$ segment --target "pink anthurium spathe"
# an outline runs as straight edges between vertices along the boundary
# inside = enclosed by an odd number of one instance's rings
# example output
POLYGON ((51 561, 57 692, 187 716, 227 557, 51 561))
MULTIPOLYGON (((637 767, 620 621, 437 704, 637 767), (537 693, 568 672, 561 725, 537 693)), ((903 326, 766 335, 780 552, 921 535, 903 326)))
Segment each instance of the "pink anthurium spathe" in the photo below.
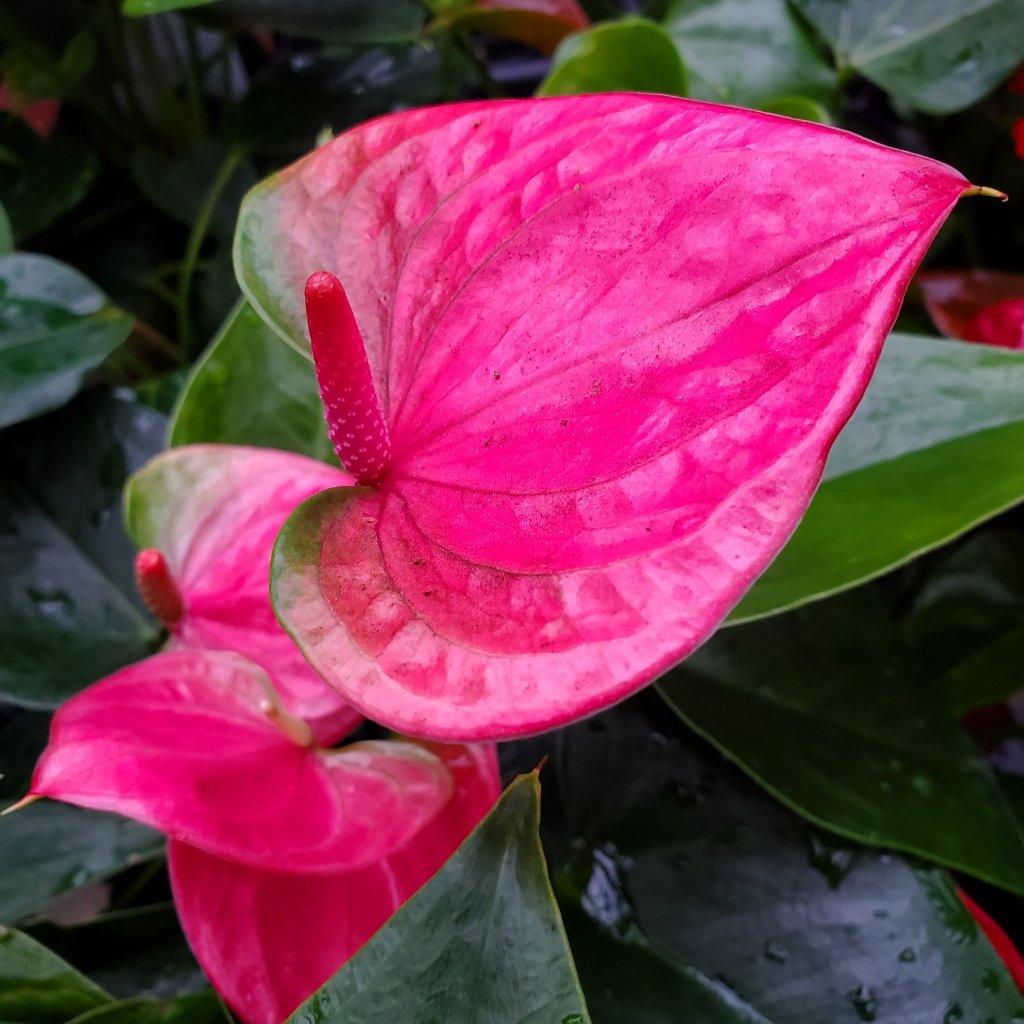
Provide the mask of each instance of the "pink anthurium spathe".
POLYGON ((235 253, 244 289, 267 320, 298 345, 306 333, 305 282, 310 337, 333 440, 360 486, 337 488, 311 498, 287 521, 275 551, 271 590, 279 616, 319 672, 362 712, 407 734, 479 739, 529 734, 593 713, 644 686, 706 638, 787 540, 817 485, 830 445, 861 397, 913 271, 957 199, 981 191, 945 165, 815 124, 667 97, 606 95, 444 106, 404 112, 352 129, 255 189, 243 207, 235 253), (355 381, 357 357, 374 392, 355 381))
POLYGON ((302 500, 323 489, 352 483, 350 475, 317 461, 283 451, 223 445, 189 445, 159 454, 130 479, 126 494, 128 531, 141 549, 136 565, 137 584, 148 606, 170 631, 166 650, 227 650, 241 653, 265 668, 288 711, 308 721, 320 742, 333 743, 355 727, 362 717, 317 675, 276 620, 269 598, 269 573, 272 545, 283 521, 302 500))
POLYGON ((590 24, 589 19, 576 0, 468 0, 441 14, 438 19, 441 23, 450 20, 461 26, 480 30, 520 41, 550 54, 565 35, 587 28, 590 24))
POLYGON ((235 864, 173 840, 169 849, 170 868, 176 906, 186 935, 199 962, 221 995, 248 1024, 278 1024, 359 949, 399 906, 436 872, 469 832, 492 807, 499 793, 496 753, 492 745, 465 747, 434 745, 429 748, 447 765, 454 779, 454 795, 439 814, 394 853, 362 869, 326 875, 271 871, 235 864))
POLYGON ((334 751, 317 747, 310 726, 284 709, 264 672, 252 662, 229 652, 179 651, 154 656, 105 678, 64 703, 54 717, 50 741, 35 770, 30 795, 123 814, 209 853, 244 864, 285 871, 334 872, 372 865, 411 838, 447 804, 452 794, 452 778, 442 759, 411 743, 365 742, 334 751))
POLYGON ((929 314, 938 329, 948 336, 1000 347, 1024 349, 1024 275, 988 270, 940 270, 919 273, 916 280, 929 314))

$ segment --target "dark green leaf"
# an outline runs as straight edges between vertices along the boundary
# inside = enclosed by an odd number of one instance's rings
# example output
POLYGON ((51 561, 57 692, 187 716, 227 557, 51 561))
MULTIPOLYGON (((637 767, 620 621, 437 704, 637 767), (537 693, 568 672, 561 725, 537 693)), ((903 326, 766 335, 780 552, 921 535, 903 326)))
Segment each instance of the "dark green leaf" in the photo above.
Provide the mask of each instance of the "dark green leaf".
POLYGON ((163 847, 162 836, 144 827, 116 816, 96 813, 57 803, 38 802, 0 819, 0 862, 4 866, 0 878, 0 920, 13 923, 31 914, 42 911, 54 897, 71 890, 106 879, 127 867, 161 854, 163 847))
POLYGON ((25 707, 51 708, 90 682, 151 652, 157 631, 139 610, 132 580, 133 549, 121 523, 120 494, 124 479, 159 449, 164 420, 158 413, 125 399, 89 396, 40 423, 7 432, 0 467, 0 650, 0 695, 25 707))
POLYGON ((281 448, 333 462, 333 449, 327 437, 324 417, 311 361, 288 345, 267 327, 247 302, 238 305, 195 368, 179 396, 170 427, 171 446, 207 442, 281 448))
POLYGON ((292 35, 343 40, 349 42, 410 37, 418 33, 425 20, 425 6, 417 0, 388 0, 387 4, 376 0, 124 0, 122 10, 126 15, 139 16, 198 7, 215 7, 217 14, 243 26, 269 28, 292 35))
POLYGON ((133 320, 112 305, 100 291, 77 271, 48 257, 26 254, 0 255, 0 428, 63 405, 80 389, 84 377, 127 337, 133 320))
POLYGON ((573 827, 573 864, 554 875, 563 904, 583 910, 591 920, 589 935, 569 910, 570 937, 596 1024, 864 1024, 1018 1023, 1024 1020, 1024 1003, 999 959, 956 896, 947 876, 894 856, 833 841, 789 814, 691 735, 681 739, 638 718, 634 703, 566 730, 559 760, 560 787, 573 827), (638 990, 645 982, 664 988, 662 993, 638 990))
POLYGON ((9 218, 4 207, 0 204, 0 255, 5 255, 13 251, 14 246, 13 235, 9 218))
POLYGON ((862 403, 832 450, 823 482, 800 526, 782 552, 735 610, 730 622, 766 616, 833 594, 884 573, 948 541, 1024 498, 1024 355, 1008 350, 946 340, 892 335, 862 403))
POLYGON ((219 182, 219 194, 210 217, 209 230, 211 235, 223 241, 231 241, 242 197, 259 179, 251 162, 242 159, 234 150, 211 139, 203 139, 181 157, 173 160, 157 150, 142 150, 135 154, 131 164, 132 174, 141 191, 163 213, 189 227, 198 219, 214 182, 226 167, 229 173, 226 182, 219 182))
POLYGON ((48 924, 34 926, 31 934, 49 948, 71 962, 115 997, 123 999, 138 997, 154 998, 195 992, 205 987, 206 981, 187 944, 172 903, 165 903, 106 913, 86 922, 66 927, 48 924))
POLYGON ((554 53, 551 72, 538 89, 538 95, 546 96, 618 91, 652 92, 685 96, 687 89, 686 71, 673 41, 657 23, 640 18, 626 18, 602 24, 566 37, 554 53))
POLYGON ((819 30, 835 49, 837 64, 845 70, 857 71, 877 83, 895 98, 930 113, 948 113, 970 106, 991 91, 1024 57, 1024 6, 1017 0, 934 0, 925 3, 905 0, 794 0, 796 6, 819 30))
POLYGON ((846 836, 919 854, 1024 894, 1024 830, 1004 802, 990 772, 976 756, 947 709, 933 675, 922 673, 875 594, 863 589, 773 620, 722 631, 661 683, 662 693, 687 722, 780 798, 806 817, 846 836))
POLYGON ((0 926, 0 1019, 6 1024, 62 1024, 74 1017, 110 1002, 109 996, 66 963, 24 934, 0 926))
POLYGON ((5 206, 15 239, 20 241, 40 232, 81 201, 88 193, 98 173, 98 159, 91 150, 57 138, 42 141, 21 119, 0 113, 0 146, 4 159, 0 160, 0 202, 5 206))
POLYGON ((689 73, 691 94, 697 98, 754 107, 787 94, 798 94, 820 100, 828 97, 835 87, 835 76, 813 46, 783 0, 677 0, 670 6, 664 25, 677 46, 689 73))
POLYGON ((1024 626, 1018 626, 955 665, 944 676, 946 699, 954 714, 960 715, 976 708, 989 706, 1006 700, 1022 688, 1022 667, 1024 663, 1024 626))
POLYGON ((537 832, 540 794, 536 774, 516 780, 497 805, 433 879, 410 900, 338 973, 288 1020, 293 1024, 349 1024, 393 1024, 396 1020, 427 1024, 477 1020, 500 1024, 588 1024, 588 1018, 551 890, 537 832))
POLYGON ((178 998, 162 1000, 132 999, 100 1008, 77 1017, 70 1024, 228 1024, 229 1020, 221 1002, 211 990, 178 998))

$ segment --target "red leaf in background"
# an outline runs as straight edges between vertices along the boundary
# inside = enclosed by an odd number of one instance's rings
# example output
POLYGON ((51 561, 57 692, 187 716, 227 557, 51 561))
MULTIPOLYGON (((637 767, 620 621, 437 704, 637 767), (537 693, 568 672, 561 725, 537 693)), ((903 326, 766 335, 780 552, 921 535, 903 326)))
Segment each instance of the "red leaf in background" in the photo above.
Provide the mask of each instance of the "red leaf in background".
POLYGON ((309 726, 284 712, 265 674, 252 662, 227 652, 184 651, 154 656, 94 684, 64 703, 54 716, 49 743, 35 770, 30 794, 131 817, 212 854, 262 868, 328 872, 364 867, 393 852, 438 814, 452 795, 452 778, 442 761, 416 744, 391 742, 358 743, 335 751, 316 747, 309 726))
POLYGON ((1001 926, 978 904, 963 889, 957 889, 958 895, 1001 958, 1019 988, 1024 992, 1024 958, 1001 926))
POLYGON ((458 24, 522 42, 545 53, 551 53, 565 35, 590 27, 590 20, 575 0, 477 0, 453 13, 452 17, 458 24))
POLYGON ((56 125, 60 109, 60 100, 51 98, 34 101, 26 98, 14 90, 5 82, 0 79, 0 111, 7 111, 21 118, 36 134, 45 139, 51 135, 56 125))
POLYGON ((1024 328, 1024 275, 985 270, 942 270, 920 272, 916 279, 931 318, 940 332, 951 337, 1011 348, 1023 347, 1022 332, 1024 328))
POLYGON ((224 445, 191 445, 170 450, 153 459, 131 478, 127 491, 128 531, 142 548, 135 568, 140 590, 154 615, 171 630, 166 650, 232 650, 256 662, 267 672, 287 709, 310 723, 320 743, 332 744, 356 727, 362 717, 318 677, 277 621, 269 600, 269 572, 272 546, 282 523, 300 502, 318 491, 352 482, 351 476, 321 462, 283 451, 224 445))
POLYGON ((169 850, 171 876, 176 906, 186 935, 198 960, 220 994, 248 1024, 278 1024, 341 966, 437 870, 495 803, 500 790, 494 746, 462 747, 432 745, 428 748, 446 763, 455 780, 455 794, 438 815, 401 848, 376 863, 357 871, 324 875, 271 872, 232 863, 174 841, 169 850))
POLYGON ((374 488, 342 488, 313 497, 286 523, 275 552, 273 591, 277 612, 319 672, 364 713, 406 734, 479 739, 523 735, 566 723, 623 699, 686 655, 708 636, 790 536, 818 482, 829 447, 864 391, 911 274, 968 182, 944 165, 818 125, 674 98, 607 94, 546 100, 486 102, 410 111, 354 128, 255 189, 243 208, 237 250, 244 287, 260 312, 292 338, 302 337, 302 286, 318 270, 337 275, 355 317, 340 316, 341 299, 319 279, 311 295, 310 322, 325 402, 332 409, 350 400, 334 391, 335 367, 364 347, 392 449, 391 462, 374 488))
POLYGON ((1012 135, 1014 142, 1016 154, 1024 160, 1024 118, 1019 118, 1012 127, 1012 135))

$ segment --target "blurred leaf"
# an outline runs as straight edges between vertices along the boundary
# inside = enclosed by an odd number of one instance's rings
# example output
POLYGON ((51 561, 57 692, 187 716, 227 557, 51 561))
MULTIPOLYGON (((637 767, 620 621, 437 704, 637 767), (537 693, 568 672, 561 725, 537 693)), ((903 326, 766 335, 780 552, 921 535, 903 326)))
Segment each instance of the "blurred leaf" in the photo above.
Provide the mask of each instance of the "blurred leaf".
POLYGON ((222 1004, 213 992, 207 991, 174 999, 159 1000, 133 999, 103 1007, 75 1018, 70 1024, 226 1024, 230 1019, 226 1014, 222 1004))
POLYGON ((32 928, 32 935, 52 950, 70 961, 113 996, 122 999, 137 997, 158 998, 195 992, 206 987, 206 979, 187 944, 172 903, 163 903, 107 913, 83 923, 64 927, 46 923, 32 928))
POLYGON ((268 28, 279 32, 302 37, 337 39, 349 42, 375 41, 412 37, 418 33, 425 21, 425 7, 417 0, 388 0, 387 4, 376 0, 124 0, 122 12, 131 17, 199 7, 215 7, 217 15, 245 27, 268 28))
POLYGON ((330 461, 334 459, 311 361, 284 342, 265 325, 249 304, 241 301, 194 368, 179 397, 170 426, 170 445, 210 442, 279 448, 330 461))
POLYGON ((157 631, 140 609, 132 577, 133 549, 121 523, 120 494, 124 479, 160 448, 164 419, 154 411, 126 399, 89 396, 53 417, 6 433, 0 455, 0 651, 0 696, 23 707, 51 708, 88 683, 150 653, 157 631))
POLYGON ((24 934, 0 926, 0 1019, 6 1024, 62 1024, 74 1017, 111 1002, 110 997, 69 965, 24 934))
POLYGON ((209 233, 222 241, 231 241, 242 197, 259 180, 255 169, 249 160, 239 161, 236 151, 212 139, 203 138, 181 158, 171 159, 157 150, 139 150, 131 161, 132 174, 141 191, 163 213, 190 228, 198 218, 210 192, 211 184, 229 164, 233 169, 217 198, 209 223, 209 233))
POLYGON ((112 305, 96 287, 73 268, 44 256, 25 254, 0 255, 0 426, 6 426, 62 405, 78 391, 86 374, 127 338, 133 320, 112 305))
POLYGON ((946 698, 954 714, 961 715, 969 711, 1002 702, 1024 688, 1024 626, 1019 626, 951 667, 944 677, 946 698))
POLYGON ((4 864, 0 878, 0 921, 12 923, 43 910, 55 896, 104 880, 133 865, 160 855, 163 849, 163 837, 147 828, 118 817, 51 802, 38 802, 0 819, 0 863, 4 864))
POLYGON ((536 91, 539 96, 568 95, 599 92, 628 91, 661 93, 685 96, 687 88, 686 71, 672 40, 662 28, 654 22, 638 18, 625 18, 618 21, 601 24, 565 38, 555 51, 550 74, 536 91))
POLYGON ((333 978, 289 1018, 290 1024, 335 1024, 357 1020, 362 1024, 388 1024, 408 1018, 412 1006, 418 1021, 483 1021, 498 1024, 590 1024, 550 886, 538 835, 540 789, 536 775, 517 778, 488 816, 445 864, 333 978))
POLYGON ((837 842, 796 819, 691 735, 679 739, 639 717, 634 702, 565 730, 559 757, 559 786, 573 827, 572 864, 553 873, 595 1024, 864 1024, 954 1024, 1024 1020, 1024 1004, 1008 973, 959 900, 947 876, 891 855, 837 842), (675 994, 675 1003, 641 986, 647 981, 675 994), (580 927, 580 910, 591 920, 580 927))
POLYGON ((13 236, 9 219, 3 206, 0 204, 0 255, 5 255, 12 252, 14 248, 13 236))
POLYGON ((665 18, 665 27, 677 46, 689 73, 691 95, 699 99, 754 107, 781 96, 796 94, 819 100, 827 98, 836 88, 835 75, 815 49, 783 0, 674 0, 665 18))
POLYGON ((834 47, 837 65, 848 71, 856 71, 878 84, 896 99, 933 114, 948 113, 968 107, 986 95, 1024 59, 1024 6, 1017 0, 933 0, 927 3, 881 0, 794 0, 795 5, 834 47))
POLYGON ((828 125, 833 123, 830 114, 820 103, 803 96, 781 96, 764 102, 760 105, 760 109, 766 112, 801 120, 828 125))
POLYGON ((811 820, 852 838, 912 852, 1024 894, 1024 830, 1001 798, 998 787, 945 706, 941 689, 932 675, 922 672, 873 592, 860 590, 773 620, 721 631, 659 685, 664 696, 687 722, 787 804, 811 820))
POLYGON ((98 173, 98 159, 91 150, 58 138, 43 140, 16 116, 0 113, 0 198, 7 212, 15 240, 21 241, 43 230, 86 197, 98 173))
POLYGON ((1024 354, 984 346, 895 334, 889 339, 863 401, 833 447, 822 483, 803 520, 788 544, 735 610, 730 622, 767 616, 836 593, 895 568, 1019 502, 1024 496, 1024 354))

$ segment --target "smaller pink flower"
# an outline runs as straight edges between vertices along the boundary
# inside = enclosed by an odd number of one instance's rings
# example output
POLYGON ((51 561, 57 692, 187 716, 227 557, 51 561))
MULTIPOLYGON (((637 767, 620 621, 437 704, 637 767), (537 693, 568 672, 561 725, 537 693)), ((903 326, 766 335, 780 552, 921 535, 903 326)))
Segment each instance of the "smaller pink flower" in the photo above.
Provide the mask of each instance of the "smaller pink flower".
POLYGON ((284 451, 224 445, 191 445, 170 450, 153 459, 129 481, 126 503, 129 532, 142 549, 136 561, 136 579, 147 606, 170 632, 166 650, 233 650, 255 661, 268 673, 286 709, 309 722, 320 743, 334 743, 357 726, 362 717, 320 678, 280 626, 271 607, 268 584, 271 554, 275 538, 285 519, 303 500, 324 489, 353 483, 350 475, 317 461, 284 451))
POLYGON ((1018 156, 1024 159, 1024 118, 1020 118, 1013 125, 1011 131, 1015 146, 1015 150, 1018 156))
POLYGON ((247 1024, 278 1024, 342 965, 447 858, 498 798, 496 748, 431 745, 396 741, 360 742, 338 750, 319 748, 307 723, 285 711, 264 673, 253 662, 226 652, 179 651, 154 657, 112 675, 72 698, 55 714, 50 741, 36 769, 30 794, 126 815, 166 832, 175 900, 186 936, 212 984, 247 1024))
POLYGON ((919 273, 917 280, 929 315, 940 332, 950 337, 1011 349, 1024 349, 1024 275, 988 270, 939 270, 919 273))

